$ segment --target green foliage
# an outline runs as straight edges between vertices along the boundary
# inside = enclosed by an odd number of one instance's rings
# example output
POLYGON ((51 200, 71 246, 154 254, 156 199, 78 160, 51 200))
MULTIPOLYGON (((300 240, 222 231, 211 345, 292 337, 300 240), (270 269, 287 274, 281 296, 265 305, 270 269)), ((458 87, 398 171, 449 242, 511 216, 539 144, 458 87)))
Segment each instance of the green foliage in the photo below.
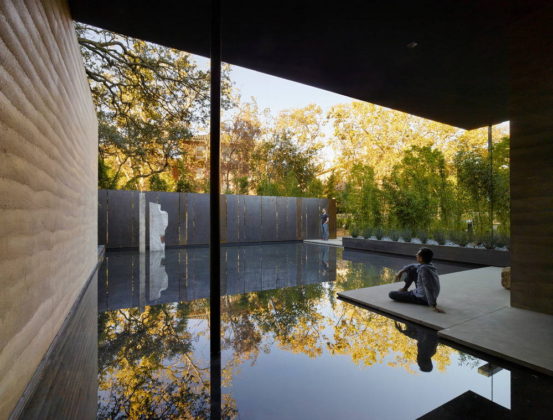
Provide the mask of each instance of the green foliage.
MULTIPOLYGON (((223 109, 233 111, 226 114, 221 129, 221 188, 225 193, 335 198, 342 225, 363 234, 368 226, 392 229, 388 234, 395 241, 399 235, 408 242, 415 231, 424 244, 429 232, 439 230, 437 241, 449 231, 452 241, 462 244, 472 239, 461 232, 468 219, 473 219, 476 242, 484 243, 493 222, 498 226, 497 234, 509 236, 509 137, 494 141, 493 161, 486 148, 485 133, 481 130, 463 131, 416 117, 360 102, 333 106, 326 117, 333 127, 333 137, 322 143, 324 118, 321 108, 314 104, 281 112, 273 119, 264 119, 255 102, 241 103, 230 84, 229 66, 223 68, 223 109), (337 153, 333 168, 323 183, 322 145, 331 146, 337 153)), ((208 192, 206 136, 197 134, 204 132, 209 118, 209 74, 195 64, 190 54, 77 23, 77 34, 98 118, 99 136, 98 188, 144 189, 149 184, 151 191, 208 192)))
POLYGON ((490 157, 484 149, 478 150, 461 150, 455 155, 454 162, 458 187, 458 197, 459 207, 463 209, 464 217, 474 220, 474 230, 477 235, 482 235, 490 229, 490 196, 493 201, 493 217, 500 225, 501 233, 509 234, 510 195, 509 186, 509 138, 505 137, 493 146, 493 164, 490 165, 490 157))
POLYGON ((307 186, 306 195, 308 197, 315 197, 313 198, 322 197, 324 194, 324 187, 323 182, 316 178, 313 178, 313 179, 309 181, 307 186))
POLYGON ((324 185, 324 195, 325 197, 330 199, 335 198, 337 198, 338 194, 337 187, 337 178, 336 174, 333 170, 327 179, 324 185))
POLYGON ((349 229, 351 226, 351 221, 347 214, 339 213, 336 215, 337 219, 337 226, 345 229, 349 229))
POLYGON ((446 241, 446 236, 444 231, 440 229, 437 229, 433 231, 432 235, 432 239, 433 239, 440 245, 444 245, 446 241))
POLYGON ((177 179, 175 187, 175 191, 184 193, 191 192, 196 192, 196 188, 195 184, 183 161, 179 160, 177 163, 174 171, 176 174, 177 179))
POLYGON ((364 225, 379 226, 382 221, 380 194, 375 182, 373 168, 362 164, 354 164, 348 175, 343 193, 341 198, 342 206, 345 212, 351 214, 354 220, 364 225))
POLYGON ((449 240, 458 245, 463 247, 467 245, 469 241, 469 238, 467 233, 463 231, 454 230, 454 231, 449 232, 448 236, 449 240))
POLYGON ((400 237, 401 236, 400 231, 399 231, 395 229, 391 229, 388 234, 388 237, 394 241, 398 241, 398 240, 400 237))
POLYGON ((274 136, 272 140, 261 143, 253 154, 253 158, 257 166, 264 169, 257 172, 254 180, 257 195, 290 196, 300 197, 315 193, 322 196, 323 184, 315 177, 319 167, 314 163, 315 149, 309 149, 305 150, 296 143, 288 132, 284 131, 274 136))
POLYGON ((169 191, 169 187, 167 182, 163 179, 161 177, 159 174, 155 174, 150 177, 150 191, 169 191))
POLYGON ((248 194, 249 186, 249 182, 247 177, 245 176, 243 177, 241 177, 237 178, 238 190, 238 194, 248 194))
POLYGON ((374 232, 374 229, 370 227, 366 226, 361 232, 362 236, 366 239, 367 239, 371 238, 374 232))
POLYGON ((509 237, 503 234, 499 233, 495 234, 494 235, 494 243, 496 247, 501 248, 505 247, 509 248, 510 244, 510 242, 509 237))
POLYGON ((475 236, 475 241, 476 245, 485 247, 487 249, 493 249, 497 246, 499 246, 497 242, 501 243, 505 242, 502 236, 501 240, 498 235, 494 231, 492 235, 492 232, 488 231, 475 236))
POLYGON ((406 242, 411 242, 412 240, 413 234, 411 229, 405 229, 401 231, 401 235, 402 239, 406 242))
MULTIPOLYGON (((205 125, 209 118, 209 73, 200 69, 191 59, 190 54, 82 24, 77 22, 76 31, 99 123, 99 155, 114 168, 113 176, 120 175, 126 178, 125 188, 141 186, 141 182, 154 174, 165 171, 172 160, 183 154, 183 141, 191 138, 194 125, 205 125)), ((222 106, 227 110, 230 105, 230 86, 228 66, 223 69, 222 84, 222 106)))
POLYGON ((425 230, 421 230, 416 233, 417 238, 421 241, 422 244, 426 244, 429 238, 428 237, 428 232, 425 230))
POLYGON ((354 238, 358 237, 360 234, 360 229, 356 226, 355 225, 351 227, 351 236, 354 238))
POLYGON ((193 183, 187 178, 183 177, 178 179, 176 184, 175 191, 184 193, 191 192, 195 192, 195 188, 193 183))
POLYGON ((118 174, 113 175, 110 166, 106 164, 106 162, 98 155, 98 189, 115 189, 117 185, 118 179, 119 178, 118 174))
POLYGON ((439 150, 435 150, 430 147, 418 147, 414 146, 405 152, 404 156, 400 163, 395 165, 391 175, 384 180, 383 190, 390 212, 390 221, 403 228, 416 229, 431 226, 439 219, 444 226, 453 223, 454 214, 451 204, 453 196, 453 186, 448 179, 444 156, 439 150))
POLYGON ((384 234, 384 229, 380 227, 377 227, 374 231, 374 237, 375 235, 376 239, 381 240, 383 238, 384 234))

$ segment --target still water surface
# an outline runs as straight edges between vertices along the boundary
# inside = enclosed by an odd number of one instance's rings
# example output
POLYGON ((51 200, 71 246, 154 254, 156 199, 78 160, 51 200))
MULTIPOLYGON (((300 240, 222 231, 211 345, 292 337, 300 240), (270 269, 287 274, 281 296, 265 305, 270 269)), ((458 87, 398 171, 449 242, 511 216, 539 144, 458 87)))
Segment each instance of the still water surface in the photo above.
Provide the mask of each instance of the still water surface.
MULTIPOLYGON (((392 282, 396 271, 415 259, 294 243, 227 247, 222 248, 222 353, 223 411, 226 418, 259 419, 415 419, 441 406, 445 409, 469 403, 476 409, 506 416, 511 414, 511 387, 551 386, 550 381, 523 370, 512 377, 511 371, 440 342, 435 332, 413 324, 397 321, 336 299, 336 292, 392 282)), ((168 249, 142 258, 135 252, 112 252, 107 254, 99 279, 99 418, 209 418, 209 269, 207 248, 168 249)), ((475 268, 471 265, 435 262, 440 274, 475 268)), ((540 404, 543 398, 534 395, 533 405, 540 404)))

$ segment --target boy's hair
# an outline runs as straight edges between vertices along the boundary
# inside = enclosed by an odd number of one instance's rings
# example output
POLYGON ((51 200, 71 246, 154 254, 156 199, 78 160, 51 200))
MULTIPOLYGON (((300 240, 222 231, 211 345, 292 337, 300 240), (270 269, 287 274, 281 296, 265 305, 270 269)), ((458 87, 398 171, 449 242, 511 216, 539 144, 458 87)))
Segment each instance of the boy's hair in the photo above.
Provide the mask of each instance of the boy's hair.
POLYGON ((423 248, 420 248, 417 254, 420 255, 424 263, 429 263, 432 261, 433 257, 433 251, 430 249, 425 247, 421 247, 423 248))

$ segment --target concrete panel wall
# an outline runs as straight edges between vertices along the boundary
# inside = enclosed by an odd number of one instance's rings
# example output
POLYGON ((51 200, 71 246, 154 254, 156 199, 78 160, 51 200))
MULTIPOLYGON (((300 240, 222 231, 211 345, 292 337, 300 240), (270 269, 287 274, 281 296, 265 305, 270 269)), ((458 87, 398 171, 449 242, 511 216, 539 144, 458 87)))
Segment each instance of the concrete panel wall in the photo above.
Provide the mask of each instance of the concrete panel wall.
MULTIPOLYGON (((223 243, 234 243, 287 241, 321 237, 320 214, 322 208, 326 208, 330 216, 330 237, 336 237, 336 206, 334 200, 313 198, 277 197, 238 195, 221 195, 221 238, 223 243)), ((146 192, 146 203, 153 202, 161 204, 161 209, 168 212, 169 220, 165 238, 167 246, 204 245, 209 243, 209 196, 205 194, 162 192, 146 192)), ((138 191, 100 190, 98 194, 98 236, 99 244, 104 245, 108 248, 136 248, 138 244, 138 191)), ((146 223, 148 220, 148 206, 146 206, 146 223)))
POLYGON ((0 291, 0 418, 6 418, 13 409, 97 262, 97 122, 68 6, 61 0, 26 1, 18 0, 1 0, 0 8, 0 291))
POLYGON ((553 14, 553 3, 542 2, 543 9, 527 14, 524 5, 519 10, 513 11, 513 19, 510 30, 511 101, 510 105, 511 127, 511 304, 516 307, 553 314, 553 53, 553 26, 550 21, 553 14))

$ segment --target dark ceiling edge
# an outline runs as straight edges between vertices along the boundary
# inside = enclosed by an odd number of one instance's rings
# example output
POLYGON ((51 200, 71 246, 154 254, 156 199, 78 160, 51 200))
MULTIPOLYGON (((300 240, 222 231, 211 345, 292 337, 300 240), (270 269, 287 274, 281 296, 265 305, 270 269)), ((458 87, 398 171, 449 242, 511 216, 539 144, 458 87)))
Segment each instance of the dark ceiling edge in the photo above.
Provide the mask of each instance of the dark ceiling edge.
MULTIPOLYGON (((510 121, 508 115, 490 119, 490 121, 483 124, 480 122, 477 124, 466 124, 467 121, 462 118, 450 118, 444 119, 443 116, 435 115, 431 112, 424 113, 403 109, 397 106, 394 99, 379 101, 377 102, 353 96, 347 93, 337 91, 330 88, 324 83, 317 85, 302 80, 301 77, 294 79, 277 71, 272 73, 268 73, 241 63, 239 58, 238 63, 228 60, 225 62, 231 65, 240 67, 286 80, 340 95, 355 101, 370 103, 381 107, 411 115, 420 118, 429 120, 464 130, 473 130, 510 121)), ((199 48, 188 48, 184 50, 172 45, 155 40, 148 39, 137 34, 135 30, 125 31, 125 33, 115 30, 101 23, 95 22, 94 19, 80 19, 79 15, 76 18, 71 6, 79 2, 68 0, 71 15, 77 21, 88 24, 117 33, 172 48, 209 59, 209 54, 207 54, 199 48)), ((223 45, 223 60, 225 54, 223 45)))

